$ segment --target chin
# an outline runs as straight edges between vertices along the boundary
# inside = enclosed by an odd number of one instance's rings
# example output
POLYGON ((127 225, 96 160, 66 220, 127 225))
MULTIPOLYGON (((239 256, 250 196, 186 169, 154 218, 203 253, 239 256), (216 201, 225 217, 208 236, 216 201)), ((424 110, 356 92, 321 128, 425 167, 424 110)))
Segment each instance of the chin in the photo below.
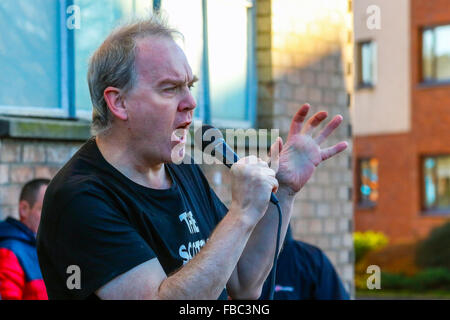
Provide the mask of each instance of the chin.
POLYGON ((182 143, 177 143, 173 145, 168 157, 168 163, 172 163, 179 164, 184 158, 186 154, 186 144, 182 143))

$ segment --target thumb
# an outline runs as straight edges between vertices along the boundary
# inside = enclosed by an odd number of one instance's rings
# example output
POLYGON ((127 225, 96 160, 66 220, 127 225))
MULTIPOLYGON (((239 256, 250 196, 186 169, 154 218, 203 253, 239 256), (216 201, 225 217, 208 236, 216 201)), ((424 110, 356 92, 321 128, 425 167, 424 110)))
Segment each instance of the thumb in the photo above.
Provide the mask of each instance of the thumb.
POLYGON ((269 152, 270 161, 270 168, 276 172, 278 171, 279 163, 279 155, 283 147, 283 142, 281 137, 278 137, 274 143, 272 145, 269 152))

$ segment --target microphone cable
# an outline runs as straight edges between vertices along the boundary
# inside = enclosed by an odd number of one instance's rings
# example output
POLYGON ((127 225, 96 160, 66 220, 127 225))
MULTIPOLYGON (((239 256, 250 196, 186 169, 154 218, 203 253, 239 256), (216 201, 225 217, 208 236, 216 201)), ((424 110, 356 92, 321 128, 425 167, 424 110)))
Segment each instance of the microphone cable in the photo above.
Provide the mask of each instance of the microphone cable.
POLYGON ((280 239, 282 220, 282 210, 280 205, 278 199, 274 198, 276 199, 273 202, 276 206, 278 210, 278 222, 277 235, 275 252, 273 260, 273 265, 271 271, 269 275, 270 280, 269 295, 269 300, 273 300, 274 296, 275 286, 276 275, 277 265, 277 261, 280 243, 280 239))

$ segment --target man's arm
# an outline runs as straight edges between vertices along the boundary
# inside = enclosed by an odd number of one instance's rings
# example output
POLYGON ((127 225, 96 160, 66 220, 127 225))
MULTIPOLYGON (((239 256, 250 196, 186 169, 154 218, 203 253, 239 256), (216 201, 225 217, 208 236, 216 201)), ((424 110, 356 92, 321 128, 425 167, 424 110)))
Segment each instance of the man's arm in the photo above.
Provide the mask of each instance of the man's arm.
MULTIPOLYGON (((274 171, 268 168, 267 164, 254 158, 252 163, 246 162, 246 158, 242 159, 232 167, 233 202, 228 213, 217 226, 206 244, 194 258, 176 272, 167 276, 156 257, 118 276, 96 291, 97 295, 103 299, 217 299, 225 287, 240 258, 249 238, 258 222, 264 214, 267 208, 271 191, 278 187, 274 171)), ((244 288, 239 297, 250 299, 257 299, 260 292, 250 291, 244 288)))
MULTIPOLYGON (((259 298, 264 283, 273 265, 273 260, 275 252, 277 231, 278 227, 278 210, 275 205, 270 204, 265 215, 258 223, 254 229, 247 243, 247 245, 227 286, 228 292, 233 299, 247 299, 241 295, 248 291, 252 292, 255 299, 259 298), (259 265, 259 268, 254 267, 259 265)), ((280 234, 280 251, 282 246, 287 230, 291 216, 294 198, 294 195, 290 194, 288 190, 280 187, 277 193, 277 197, 279 201, 282 212, 282 224, 280 234)))
POLYGON ((239 212, 234 212, 232 208, 215 229, 207 243, 194 258, 172 275, 167 276, 157 258, 144 263, 117 277, 95 292, 101 299, 175 299, 179 300, 188 299, 218 299, 237 263, 254 226, 252 222, 246 221, 245 216, 239 212))
MULTIPOLYGON (((326 112, 318 112, 307 121, 303 123, 310 108, 309 104, 304 104, 298 111, 292 120, 288 137, 285 147, 279 137, 271 148, 272 167, 278 167, 277 177, 279 184, 278 197, 282 211, 282 225, 280 237, 280 249, 283 242, 290 221, 294 197, 308 181, 315 169, 320 163, 342 151, 348 146, 343 142, 321 150, 320 145, 342 122, 342 116, 335 116, 315 138, 312 137, 313 130, 327 117, 326 112)), ((262 287, 272 267, 275 253, 278 218, 277 207, 271 204, 263 218, 259 221, 250 238, 235 271, 232 276, 227 287, 230 294, 234 297, 240 298, 239 294, 244 288, 253 292, 261 292, 262 287)))

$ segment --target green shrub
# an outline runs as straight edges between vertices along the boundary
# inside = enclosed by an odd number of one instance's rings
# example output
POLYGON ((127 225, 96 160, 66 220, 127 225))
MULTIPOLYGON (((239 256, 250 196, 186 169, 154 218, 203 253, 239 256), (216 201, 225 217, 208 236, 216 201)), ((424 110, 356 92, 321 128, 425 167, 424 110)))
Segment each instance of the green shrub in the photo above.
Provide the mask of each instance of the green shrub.
POLYGON ((355 232, 353 235, 355 254, 355 263, 359 262, 364 256, 368 252, 373 250, 382 248, 388 244, 388 238, 381 232, 368 231, 366 232, 355 232))
POLYGON ((441 267, 445 268, 450 269, 450 222, 443 225, 432 230, 429 236, 424 240, 420 242, 417 249, 416 260, 417 265, 423 268, 437 268, 441 267))
POLYGON ((422 271, 411 277, 400 274, 396 274, 381 272, 381 288, 388 290, 406 290, 416 292, 424 292, 430 290, 450 290, 450 270, 445 268, 431 268, 422 271))

